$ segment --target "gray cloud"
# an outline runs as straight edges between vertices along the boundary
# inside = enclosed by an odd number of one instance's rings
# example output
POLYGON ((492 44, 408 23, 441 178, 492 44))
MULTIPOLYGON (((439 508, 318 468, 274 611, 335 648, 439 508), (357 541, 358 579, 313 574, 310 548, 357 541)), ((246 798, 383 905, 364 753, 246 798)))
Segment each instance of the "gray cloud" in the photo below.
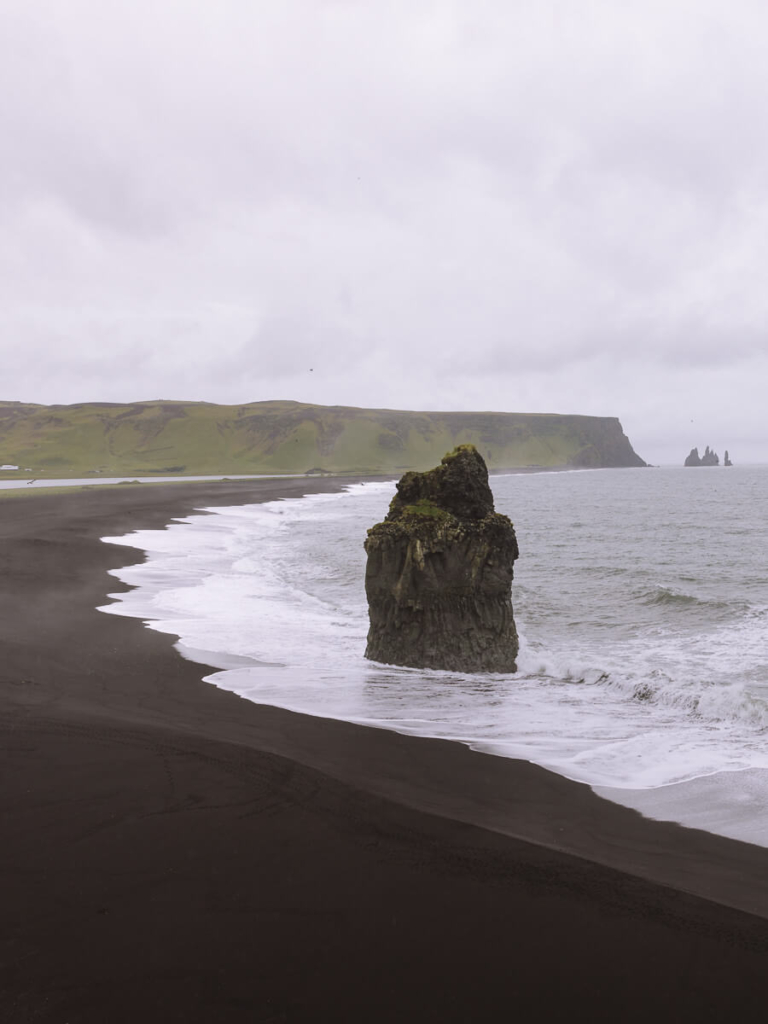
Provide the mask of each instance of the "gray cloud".
POLYGON ((8 158, 0 164, 0 289, 5 398, 39 401, 126 400, 158 396, 236 402, 276 397, 388 407, 521 409, 619 415, 641 454, 658 461, 696 443, 748 448, 752 458, 768 459, 768 416, 759 384, 768 366, 768 297, 761 276, 768 257, 768 142, 760 129, 768 88, 761 47, 768 15, 758 2, 642 2, 394 2, 139 0, 103 4, 92 0, 7 0, 0 15, 0 125, 8 158))

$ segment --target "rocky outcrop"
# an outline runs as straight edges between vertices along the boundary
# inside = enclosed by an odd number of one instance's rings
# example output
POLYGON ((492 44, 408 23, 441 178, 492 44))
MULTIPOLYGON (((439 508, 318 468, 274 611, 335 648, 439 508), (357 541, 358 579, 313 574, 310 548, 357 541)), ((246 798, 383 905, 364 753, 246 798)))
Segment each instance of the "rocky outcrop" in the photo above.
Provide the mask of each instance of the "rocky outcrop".
POLYGON ((684 467, 701 466, 701 459, 699 455, 698 448, 693 448, 689 454, 685 459, 684 463, 684 467))
POLYGON ((698 448, 693 448, 684 461, 684 466, 688 467, 709 466, 719 466, 719 456, 707 446, 703 456, 699 456, 698 448))
POLYGON ((723 463, 725 467, 729 467, 733 465, 733 464, 729 456, 728 450, 726 448, 724 455, 724 463, 723 463))
POLYGON ((369 530, 365 546, 368 557, 365 582, 371 620, 365 658, 390 664, 468 672, 514 672, 518 643, 511 601, 511 586, 518 547, 512 522, 505 516, 495 512, 486 463, 473 445, 462 445, 443 458, 440 466, 424 473, 408 472, 400 479, 386 519, 369 530))

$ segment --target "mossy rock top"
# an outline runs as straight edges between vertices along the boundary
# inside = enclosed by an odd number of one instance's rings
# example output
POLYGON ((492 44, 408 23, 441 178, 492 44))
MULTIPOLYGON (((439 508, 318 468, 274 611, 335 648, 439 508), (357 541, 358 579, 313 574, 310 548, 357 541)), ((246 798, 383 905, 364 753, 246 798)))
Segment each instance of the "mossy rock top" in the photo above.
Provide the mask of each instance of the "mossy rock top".
POLYGON ((459 446, 442 458, 441 464, 433 469, 423 473, 407 472, 397 484, 397 493, 393 499, 386 519, 390 522, 413 517, 438 519, 450 515, 461 519, 480 520, 494 512, 493 496, 488 481, 488 471, 485 462, 475 446, 470 444, 459 446))

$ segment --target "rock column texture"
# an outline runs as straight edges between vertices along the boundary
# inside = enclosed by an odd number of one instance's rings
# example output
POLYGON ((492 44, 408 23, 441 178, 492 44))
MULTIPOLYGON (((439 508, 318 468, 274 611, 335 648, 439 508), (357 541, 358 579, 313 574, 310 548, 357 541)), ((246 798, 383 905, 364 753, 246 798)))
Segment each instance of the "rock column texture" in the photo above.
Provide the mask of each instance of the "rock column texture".
POLYGON ((365 546, 368 557, 365 582, 371 620, 365 658, 389 664, 467 672, 515 672, 518 643, 511 600, 512 566, 518 555, 516 536, 510 518, 495 512, 485 462, 473 445, 463 445, 444 457, 439 467, 424 473, 408 472, 400 479, 386 519, 369 530, 365 546))

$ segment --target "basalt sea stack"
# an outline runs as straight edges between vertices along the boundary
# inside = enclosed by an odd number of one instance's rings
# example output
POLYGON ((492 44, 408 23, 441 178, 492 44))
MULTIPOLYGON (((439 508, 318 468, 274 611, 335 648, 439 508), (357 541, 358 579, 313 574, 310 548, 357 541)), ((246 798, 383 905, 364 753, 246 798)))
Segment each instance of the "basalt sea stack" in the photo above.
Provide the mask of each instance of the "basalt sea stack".
POLYGON ((514 672, 518 643, 511 601, 511 585, 518 548, 513 525, 507 517, 495 512, 486 463, 473 445, 462 445, 443 458, 439 467, 424 473, 408 472, 400 479, 386 519, 369 530, 365 546, 367 554, 366 584, 370 621, 366 658, 384 663, 467 672, 514 672))

